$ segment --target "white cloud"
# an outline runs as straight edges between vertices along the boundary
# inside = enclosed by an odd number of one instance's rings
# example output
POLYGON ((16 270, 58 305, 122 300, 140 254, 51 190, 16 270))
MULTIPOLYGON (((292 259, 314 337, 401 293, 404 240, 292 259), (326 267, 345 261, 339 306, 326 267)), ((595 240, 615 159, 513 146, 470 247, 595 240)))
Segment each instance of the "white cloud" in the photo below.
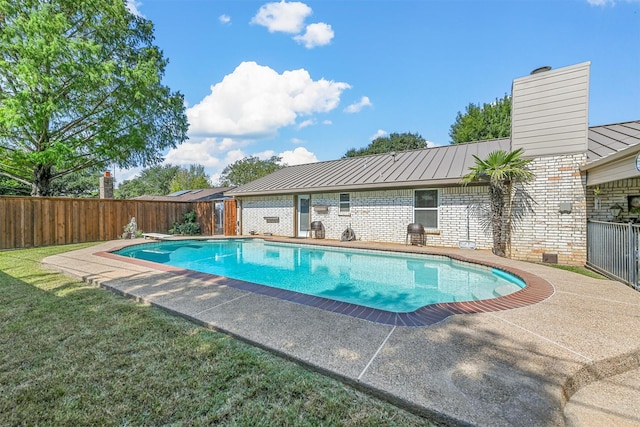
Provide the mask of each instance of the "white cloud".
POLYGON ((390 134, 386 131, 381 129, 378 129, 374 135, 370 137, 371 142, 379 137, 384 137, 390 134))
POLYGON ((144 17, 138 8, 142 5, 142 3, 138 1, 134 0, 127 0, 126 2, 126 6, 127 10, 133 14, 139 17, 144 17))
POLYGON ((221 172, 216 172, 212 174, 210 174, 209 183, 214 187, 219 187, 220 185, 221 172))
POLYGON ((367 96, 363 96, 359 101, 352 104, 348 106, 344 109, 345 112, 350 113, 355 113, 359 112, 365 107, 372 107, 373 105, 370 100, 367 96))
POLYGON ((265 151, 252 154, 253 157, 257 157, 262 160, 267 160, 274 156, 276 154, 274 150, 265 150, 265 151))
POLYGON ((231 17, 225 14, 221 14, 218 19, 220 23, 225 24, 230 24, 231 22, 231 17))
POLYGON ((144 169, 141 167, 136 167, 128 169, 123 169, 115 167, 113 172, 113 176, 115 181, 115 186, 116 188, 125 181, 133 179, 139 177, 141 172, 144 169))
POLYGON ((237 149, 238 150, 232 150, 226 153, 224 161, 225 166, 236 162, 248 156, 241 150, 237 149))
POLYGON ((208 138, 197 142, 185 142, 174 148, 170 149, 165 158, 165 163, 179 165, 200 164, 206 167, 218 167, 220 164, 220 159, 215 157, 213 153, 220 152, 216 139, 212 138, 208 138))
POLYGON ((318 162, 318 160, 314 153, 310 152, 304 147, 298 147, 293 150, 284 151, 277 156, 282 157, 282 163, 290 166, 294 165, 310 163, 318 162))
POLYGON ((298 124, 297 128, 300 129, 314 125, 317 122, 313 119, 307 119, 298 124))
POLYGON ((428 148, 438 147, 440 145, 438 144, 430 141, 426 141, 427 145, 427 149, 428 148))
POLYGON ((236 156, 243 155, 241 148, 249 145, 253 141, 228 138, 194 138, 180 144, 175 148, 170 149, 166 156, 164 162, 179 165, 201 164, 207 169, 211 170, 220 168, 227 164, 229 158, 235 159, 236 156))
MULTIPOLYGON (((615 0, 587 0, 588 3, 592 6, 606 6, 608 5, 615 6, 616 3, 615 0)), ((640 0, 625 0, 625 2, 629 3, 640 2, 640 0)))
POLYGON ((335 35, 330 24, 322 23, 315 23, 307 26, 304 34, 295 36, 294 40, 303 45, 309 49, 319 46, 323 46, 329 44, 335 35))
POLYGON ((333 123, 332 121, 327 119, 328 120, 324 120, 322 123, 325 125, 332 125, 333 123))
POLYGON ((290 142, 294 144, 302 144, 306 141, 304 141, 298 138, 293 137, 295 138, 291 138, 290 142))
POLYGON ((211 87, 211 93, 197 104, 187 110, 187 115, 190 126, 189 133, 193 135, 208 136, 258 137, 275 135, 280 127, 294 125, 297 117, 322 112, 329 112, 338 106, 342 92, 350 87, 347 83, 330 81, 323 79, 314 81, 305 69, 286 71, 281 74, 266 66, 261 66, 254 62, 243 62, 220 82, 211 87))
POLYGON ((304 25, 305 19, 312 13, 312 9, 304 3, 298 2, 288 2, 282 1, 280 2, 268 3, 260 7, 259 11, 252 19, 251 23, 257 24, 266 27, 269 32, 282 32, 295 34, 300 33, 304 25))

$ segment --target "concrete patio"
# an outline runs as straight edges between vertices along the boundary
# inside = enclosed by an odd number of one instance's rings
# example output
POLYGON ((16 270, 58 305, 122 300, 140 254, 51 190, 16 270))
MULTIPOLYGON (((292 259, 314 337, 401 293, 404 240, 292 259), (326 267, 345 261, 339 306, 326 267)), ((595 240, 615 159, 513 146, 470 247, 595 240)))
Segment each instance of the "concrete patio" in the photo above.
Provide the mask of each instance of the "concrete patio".
MULTIPOLYGON (((556 291, 545 300, 529 306, 494 312, 454 315, 435 325, 419 327, 385 325, 229 287, 210 277, 177 273, 99 254, 128 244, 145 243, 140 240, 112 241, 84 249, 46 258, 44 265, 94 284, 163 308, 206 326, 232 335, 335 377, 437 421, 458 424, 502 426, 609 425, 625 426, 640 425, 640 293, 618 282, 594 279, 546 266, 499 258, 489 252, 357 242, 322 242, 345 246, 444 254, 456 254, 479 261, 527 271, 550 283, 556 291)), ((303 243, 319 243, 312 239, 303 243)))

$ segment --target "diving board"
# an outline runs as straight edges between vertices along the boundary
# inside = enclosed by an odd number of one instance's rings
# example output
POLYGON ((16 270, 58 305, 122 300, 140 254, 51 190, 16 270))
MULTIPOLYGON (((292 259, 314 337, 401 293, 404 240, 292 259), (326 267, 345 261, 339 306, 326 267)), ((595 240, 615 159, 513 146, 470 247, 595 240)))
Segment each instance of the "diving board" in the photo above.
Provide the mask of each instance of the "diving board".
POLYGON ((160 233, 142 233, 142 236, 146 239, 148 238, 153 239, 157 239, 161 240, 166 239, 173 237, 173 235, 164 234, 160 233))

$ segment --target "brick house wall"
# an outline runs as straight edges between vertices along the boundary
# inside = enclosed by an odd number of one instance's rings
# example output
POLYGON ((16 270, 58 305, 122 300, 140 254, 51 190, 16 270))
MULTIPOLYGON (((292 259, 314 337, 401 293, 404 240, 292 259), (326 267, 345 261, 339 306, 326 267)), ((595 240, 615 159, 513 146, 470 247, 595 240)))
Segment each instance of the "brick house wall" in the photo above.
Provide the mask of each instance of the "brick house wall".
POLYGON ((558 263, 570 265, 584 265, 586 260, 587 205, 586 192, 586 175, 580 171, 580 167, 586 163, 586 154, 571 154, 573 155, 546 156, 533 159, 530 165, 531 170, 536 176, 535 180, 524 187, 533 199, 533 213, 525 217, 519 228, 512 233, 510 258, 539 262, 543 261, 543 254, 558 255, 558 263), (561 207, 566 207, 570 206, 571 213, 561 212, 561 207))
MULTIPOLYGON (((518 226, 512 235, 509 256, 516 259, 538 262, 543 261, 543 254, 557 255, 559 264, 582 265, 586 262, 587 197, 585 175, 579 170, 586 160, 586 154, 565 155, 534 158, 530 166, 537 178, 525 186, 534 203, 533 210, 518 226), (561 204, 570 206, 571 213, 561 212, 561 204)), ((390 190, 347 192, 350 196, 350 213, 339 213, 339 193, 311 194, 311 221, 322 221, 325 231, 325 238, 339 240, 343 231, 349 226, 354 230, 357 239, 366 241, 401 243, 405 242, 407 225, 414 221, 414 189, 396 189, 390 190)), ((427 246, 456 247, 460 240, 467 240, 466 206, 489 203, 488 187, 484 186, 439 187, 439 225, 437 229, 427 230, 427 246)), ((242 197, 242 212, 243 234, 248 236, 252 230, 261 235, 268 233, 278 236, 295 236, 295 197, 291 195, 242 197), (266 218, 278 218, 277 222, 268 222, 266 218)), ((640 194, 640 179, 635 179, 621 184, 603 185, 602 209, 594 212, 604 216, 609 214, 608 207, 614 199, 626 208, 626 196, 631 188, 640 194)), ((492 249, 491 230, 483 228, 479 219, 472 214, 470 218, 469 239, 475 242, 479 249, 492 249)), ((589 195, 589 206, 594 206, 592 190, 589 195)))
MULTIPOLYGON (((414 189, 399 189, 392 190, 350 192, 350 210, 349 214, 339 213, 339 193, 323 193, 311 195, 311 221, 322 221, 325 231, 325 238, 338 240, 345 229, 350 225, 359 240, 378 242, 405 243, 407 225, 414 221, 414 189), (314 209, 318 206, 327 206, 328 210, 314 209)), ((433 246, 456 247, 460 240, 467 240, 466 225, 467 206, 476 203, 488 203, 488 190, 485 186, 453 187, 439 189, 439 226, 437 230, 428 230, 427 244, 433 246)), ((243 197, 242 204, 243 235, 249 235, 252 230, 259 234, 270 233, 281 236, 291 236, 295 235, 294 206, 294 196, 278 196, 243 197), (279 217, 279 224, 267 223, 263 217, 279 217)), ((478 248, 491 248, 491 236, 481 228, 476 218, 471 217, 469 238, 476 242, 478 248)))
POLYGON ((281 236, 290 236, 294 231, 294 211, 293 196, 280 195, 278 196, 258 196, 243 198, 241 204, 242 235, 249 235, 251 231, 261 234, 268 233, 281 236))
POLYGON ((615 204, 619 204, 623 209, 622 216, 618 219, 626 222, 630 219, 627 196, 632 195, 640 195, 640 178, 630 178, 610 182, 587 188, 587 200, 588 218, 592 220, 605 221, 612 221, 613 219, 609 208, 615 204), (596 197, 594 190, 599 187, 599 195, 596 197), (596 204, 596 198, 600 200, 596 204))

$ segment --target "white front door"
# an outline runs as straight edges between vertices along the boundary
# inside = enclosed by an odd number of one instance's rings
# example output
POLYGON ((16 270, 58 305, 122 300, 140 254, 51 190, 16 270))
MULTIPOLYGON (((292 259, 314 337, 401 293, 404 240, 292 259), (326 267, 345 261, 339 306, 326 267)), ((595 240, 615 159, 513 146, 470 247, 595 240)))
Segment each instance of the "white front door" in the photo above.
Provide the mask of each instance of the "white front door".
POLYGON ((297 220, 298 226, 297 237, 309 237, 310 221, 310 195, 298 195, 297 212, 297 220))

